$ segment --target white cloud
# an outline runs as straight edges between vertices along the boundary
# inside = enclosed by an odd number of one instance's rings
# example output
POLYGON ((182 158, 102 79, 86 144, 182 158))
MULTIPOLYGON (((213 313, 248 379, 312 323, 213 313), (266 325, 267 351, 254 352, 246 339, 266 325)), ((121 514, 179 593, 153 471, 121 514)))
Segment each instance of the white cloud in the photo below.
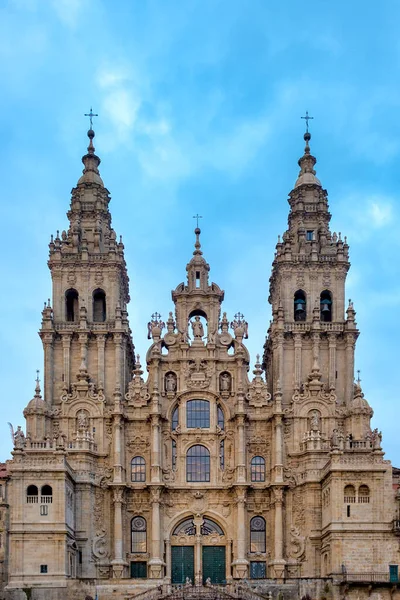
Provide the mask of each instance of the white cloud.
POLYGON ((396 202, 394 198, 381 194, 364 195, 360 192, 348 194, 340 204, 335 216, 335 220, 347 223, 345 232, 351 242, 352 240, 362 242, 368 240, 372 235, 376 235, 379 231, 390 228, 395 222, 397 218, 394 207, 396 202))
POLYGON ((53 9, 57 15, 61 22, 62 22, 67 26, 71 28, 75 28, 77 26, 81 13, 84 4, 84 0, 52 0, 51 4, 53 9))
POLYGON ((393 209, 392 204, 385 200, 379 198, 375 201, 372 200, 368 209, 369 216, 372 218, 372 223, 371 223, 374 228, 380 228, 384 227, 392 222, 393 218, 393 209))

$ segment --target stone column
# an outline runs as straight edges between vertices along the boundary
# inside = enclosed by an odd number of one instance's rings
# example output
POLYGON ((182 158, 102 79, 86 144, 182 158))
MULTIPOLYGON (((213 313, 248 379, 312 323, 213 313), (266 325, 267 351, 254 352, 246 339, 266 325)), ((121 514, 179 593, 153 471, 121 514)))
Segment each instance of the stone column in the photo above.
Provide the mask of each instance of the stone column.
POLYGON ((228 584, 232 582, 232 539, 228 539, 227 541, 226 552, 226 580, 228 584))
POLYGON ((115 487, 113 490, 114 516, 114 557, 112 561, 112 566, 113 578, 119 579, 123 576, 125 568, 127 567, 127 563, 123 560, 123 521, 122 508, 124 501, 123 495, 124 493, 124 488, 120 487, 115 487))
POLYGON ((282 393, 280 388, 278 387, 274 398, 274 402, 275 438, 275 454, 274 483, 283 483, 283 446, 282 423, 283 414, 282 407, 282 393))
POLYGON ((346 405, 349 405, 353 397, 354 383, 354 350, 356 338, 353 333, 345 333, 346 349, 346 370, 345 377, 346 375, 345 390, 345 399, 346 405))
POLYGON ((160 483, 161 481, 160 474, 161 470, 160 465, 160 418, 159 414, 152 414, 151 417, 151 459, 151 479, 152 483, 160 483))
POLYGON ((236 523, 237 531, 237 554, 236 558, 233 562, 233 573, 235 578, 243 578, 247 577, 248 571, 248 561, 246 558, 246 512, 245 508, 246 498, 246 487, 237 487, 235 491, 236 495, 237 519, 236 523))
POLYGON ((114 426, 114 451, 113 455, 114 463, 114 483, 121 483, 123 474, 122 453, 122 437, 121 433, 123 414, 120 389, 116 388, 114 395, 113 428, 114 426))
POLYGON ((69 389, 70 383, 70 354, 71 338, 71 334, 62 334, 63 359, 64 381, 65 386, 69 389))
POLYGON ((165 541, 166 564, 166 583, 171 583, 171 572, 172 568, 171 555, 171 542, 169 538, 166 538, 165 541))
POLYGON ((313 360, 312 371, 319 371, 320 369, 319 361, 320 353, 320 333, 318 332, 313 332, 312 336, 313 346, 312 350, 313 352, 313 360))
POLYGON ((282 332, 278 332, 277 337, 277 353, 278 361, 277 384, 279 383, 281 389, 284 383, 283 380, 284 369, 283 371, 283 353, 284 355, 283 349, 284 333, 282 332))
POLYGON ((88 334, 86 333, 80 333, 79 335, 80 351, 81 360, 81 364, 80 369, 83 365, 86 371, 87 369, 87 361, 88 339, 88 334))
POLYGON ((335 333, 328 333, 329 349, 329 388, 332 390, 336 388, 336 348, 337 338, 335 333))
MULTIPOLYGON (((201 537, 200 533, 197 533, 195 539, 195 579, 194 584, 198 586, 202 585, 202 552, 201 537)), ((199 528, 196 529, 199 531, 199 528)))
POLYGON ((114 333, 115 353, 115 385, 121 387, 121 381, 122 349, 122 345, 123 335, 120 333, 114 333))
POLYGON ((302 347, 302 337, 301 333, 294 333, 294 351, 295 355, 294 362, 295 360, 294 369, 294 383, 295 389, 299 389, 302 381, 302 366, 301 361, 302 355, 301 357, 302 347))
POLYGON ((278 581, 283 582, 285 566, 286 562, 283 557, 283 540, 284 536, 283 527, 283 497, 284 489, 281 487, 273 487, 275 514, 275 525, 274 554, 274 558, 269 565, 273 568, 274 576, 278 581))
POLYGON ((149 561, 149 577, 158 579, 162 577, 162 570, 164 563, 160 556, 161 552, 161 534, 160 511, 161 487, 150 487, 152 514, 151 537, 151 557, 149 561))
POLYGON ((54 362, 53 359, 53 333, 47 333, 43 335, 44 355, 44 400, 50 404, 52 404, 53 396, 53 366, 54 362))
POLYGON ((245 446, 245 418, 243 414, 239 414, 237 418, 238 443, 237 462, 237 483, 246 483, 246 468, 245 459, 246 455, 245 446))
POLYGON ((97 385, 98 389, 104 390, 105 386, 105 346, 106 336, 103 334, 97 334, 96 338, 97 338, 98 363, 97 385))

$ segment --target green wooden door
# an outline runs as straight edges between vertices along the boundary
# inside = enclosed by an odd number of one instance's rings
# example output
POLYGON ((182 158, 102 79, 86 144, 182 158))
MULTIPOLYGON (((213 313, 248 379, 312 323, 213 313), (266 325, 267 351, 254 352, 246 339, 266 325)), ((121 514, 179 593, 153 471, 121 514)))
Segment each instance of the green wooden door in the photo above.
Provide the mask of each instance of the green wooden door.
POLYGON ((202 550, 203 568, 203 582, 204 584, 209 577, 212 584, 220 584, 226 582, 226 573, 225 550, 225 546, 203 546, 202 550))
POLYGON ((171 559, 172 563, 171 570, 171 574, 172 584, 182 584, 186 582, 186 578, 189 578, 194 585, 194 546, 171 546, 171 559))
POLYGON ((390 581, 392 583, 397 583, 399 579, 398 576, 398 565, 389 565, 389 569, 390 581))

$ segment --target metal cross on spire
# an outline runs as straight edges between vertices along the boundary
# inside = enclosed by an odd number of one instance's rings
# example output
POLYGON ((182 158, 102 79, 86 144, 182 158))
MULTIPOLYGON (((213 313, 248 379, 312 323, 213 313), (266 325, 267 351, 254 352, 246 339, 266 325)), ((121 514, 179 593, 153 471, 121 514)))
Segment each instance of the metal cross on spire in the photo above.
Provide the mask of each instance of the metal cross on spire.
POLYGON ((309 131, 308 126, 308 121, 314 119, 314 117, 310 117, 308 113, 308 111, 306 111, 306 115, 301 117, 301 118, 306 120, 306 133, 310 132, 309 131))
POLYGON ((196 219, 196 226, 198 229, 199 225, 199 219, 203 218, 203 217, 197 214, 194 216, 192 217, 196 219))
POLYGON ((93 113, 92 108, 91 106, 89 113, 85 113, 84 116, 86 116, 90 118, 90 129, 93 129, 93 125, 92 118, 98 116, 98 114, 93 113))

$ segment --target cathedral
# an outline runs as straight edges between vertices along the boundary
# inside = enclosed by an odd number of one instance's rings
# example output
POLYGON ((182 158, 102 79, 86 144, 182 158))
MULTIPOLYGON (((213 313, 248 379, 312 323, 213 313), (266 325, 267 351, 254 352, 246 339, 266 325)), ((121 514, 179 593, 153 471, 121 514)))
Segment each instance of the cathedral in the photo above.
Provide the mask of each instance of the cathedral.
POLYGON ((354 355, 358 332, 353 304, 345 305, 345 283, 350 264, 347 240, 331 231, 327 194, 316 175, 308 130, 297 180, 289 196, 288 228, 278 240, 272 265, 269 299, 273 314, 261 352, 252 363, 246 344, 249 326, 242 314, 228 315, 223 308, 224 290, 210 279, 210 267, 203 254, 200 228, 194 230, 194 249, 186 268, 186 278, 172 290, 171 311, 165 321, 155 312, 148 323, 149 347, 145 358, 135 355, 128 318, 129 284, 123 244, 112 227, 109 190, 103 185, 90 127, 88 152, 83 157, 83 173, 72 191, 68 229, 50 240, 48 263, 52 280, 52 300, 45 304, 39 333, 44 349, 43 385, 37 380, 34 395, 25 408, 26 427, 15 430, 12 458, 0 466, 0 557, 3 599, 74 600, 87 596, 101 600, 129 600, 139 595, 146 599, 186 597, 287 600, 302 597, 324 599, 397 598, 400 529, 399 510, 399 473, 384 457, 381 432, 369 426, 373 412, 354 376, 354 355))

